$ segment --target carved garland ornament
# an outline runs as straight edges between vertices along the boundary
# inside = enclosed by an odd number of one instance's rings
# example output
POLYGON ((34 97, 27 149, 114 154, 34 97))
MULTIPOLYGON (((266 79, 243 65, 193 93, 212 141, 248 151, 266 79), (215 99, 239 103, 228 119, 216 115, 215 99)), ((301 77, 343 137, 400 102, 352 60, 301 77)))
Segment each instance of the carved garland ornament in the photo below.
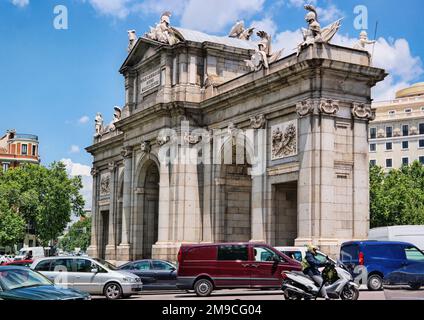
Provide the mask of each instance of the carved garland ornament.
POLYGON ((352 114, 353 116, 358 118, 361 119, 365 119, 374 120, 375 118, 375 114, 372 110, 371 105, 367 104, 353 103, 352 114))
POLYGON ((312 101, 313 100, 308 99, 308 100, 303 101, 296 104, 296 110, 298 114, 300 117, 304 117, 314 112, 314 105, 312 101))
POLYGON ((338 101, 329 99, 322 99, 320 103, 319 108, 320 112, 323 113, 330 115, 334 115, 338 113, 340 109, 338 101))
POLYGON ((202 139, 203 138, 199 135, 190 134, 189 132, 185 132, 183 138, 185 143, 190 144, 195 144, 199 143, 202 139))
POLYGON ((290 121, 290 122, 272 127, 272 160, 280 159, 295 155, 297 154, 297 126, 296 121, 290 121))
POLYGON ((132 155, 132 147, 123 147, 121 152, 121 156, 125 159, 126 158, 130 158, 132 155))

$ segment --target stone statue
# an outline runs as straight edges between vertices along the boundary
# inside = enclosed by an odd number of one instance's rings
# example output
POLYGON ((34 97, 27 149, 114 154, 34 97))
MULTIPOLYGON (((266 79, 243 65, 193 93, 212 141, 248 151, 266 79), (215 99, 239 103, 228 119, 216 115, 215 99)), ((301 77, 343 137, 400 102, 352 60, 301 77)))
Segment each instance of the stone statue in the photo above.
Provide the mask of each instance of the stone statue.
POLYGON ((128 52, 132 52, 131 51, 134 47, 137 41, 136 31, 134 30, 130 30, 128 31, 129 43, 128 48, 128 52))
POLYGON ((95 118, 95 137, 101 136, 103 132, 103 126, 104 122, 101 113, 97 113, 96 117, 95 118))
POLYGON ((145 35, 146 38, 163 43, 171 45, 171 46, 180 42, 179 38, 176 31, 170 26, 170 21, 171 13, 168 11, 163 13, 158 24, 154 28, 150 26, 150 32, 145 35))
POLYGON ((111 132, 116 130, 115 123, 121 120, 122 112, 121 108, 116 106, 114 108, 114 113, 113 118, 111 122, 108 127, 108 132, 111 132))
POLYGON ((370 45, 376 43, 376 41, 374 40, 370 40, 369 41, 367 32, 365 30, 360 33, 358 42, 355 44, 353 48, 359 50, 367 51, 366 49, 366 45, 370 45))
POLYGON ((256 33, 261 39, 255 52, 252 56, 250 60, 245 60, 247 66, 251 68, 252 71, 257 71, 263 68, 268 69, 270 64, 278 60, 281 56, 283 50, 280 50, 272 54, 271 48, 271 44, 272 40, 270 35, 269 35, 264 31, 260 31, 256 33))
POLYGON ((304 8, 309 11, 305 17, 308 24, 308 29, 302 28, 303 38, 304 42, 300 43, 297 49, 297 56, 299 56, 300 52, 305 48, 312 44, 313 45, 317 43, 329 43, 339 29, 341 25, 341 18, 332 24, 322 29, 318 20, 318 15, 316 10, 313 5, 305 5, 304 8))
POLYGON ((229 37, 233 38, 237 38, 243 40, 250 40, 251 37, 255 28, 253 27, 246 29, 245 30, 244 21, 240 20, 242 21, 238 21, 232 28, 229 34, 229 37))
POLYGON ((293 124, 289 124, 284 132, 278 127, 272 131, 272 158, 275 159, 286 157, 295 154, 297 151, 297 127, 293 124))

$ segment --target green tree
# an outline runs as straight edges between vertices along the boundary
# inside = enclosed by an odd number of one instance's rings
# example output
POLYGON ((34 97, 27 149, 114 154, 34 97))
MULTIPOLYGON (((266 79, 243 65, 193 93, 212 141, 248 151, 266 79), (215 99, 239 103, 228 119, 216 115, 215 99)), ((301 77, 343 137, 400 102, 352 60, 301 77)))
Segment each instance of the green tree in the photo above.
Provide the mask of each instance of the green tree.
POLYGON ((54 162, 48 168, 43 166, 29 164, 7 171, 0 175, 0 185, 4 191, 1 195, 0 201, 7 202, 7 207, 19 214, 27 223, 31 222, 35 224, 36 234, 41 243, 45 246, 51 240, 55 239, 61 235, 66 226, 70 221, 70 217, 72 212, 78 215, 83 215, 84 201, 79 191, 82 189, 81 177, 69 177, 64 164, 60 162, 54 162))
POLYGON ((386 173, 381 167, 373 166, 370 167, 370 202, 371 224, 371 228, 383 226, 424 224, 424 168, 419 162, 415 162, 409 166, 404 166, 400 169, 394 169, 386 173))
POLYGON ((63 249, 64 251, 71 252, 75 250, 75 248, 81 248, 82 251, 86 251, 90 244, 91 232, 91 218, 85 218, 82 220, 77 222, 71 226, 68 233, 61 239, 59 243, 59 247, 63 249))
POLYGON ((23 238, 25 229, 25 220, 17 213, 10 209, 5 201, 0 200, 0 244, 7 246, 12 246, 23 238))

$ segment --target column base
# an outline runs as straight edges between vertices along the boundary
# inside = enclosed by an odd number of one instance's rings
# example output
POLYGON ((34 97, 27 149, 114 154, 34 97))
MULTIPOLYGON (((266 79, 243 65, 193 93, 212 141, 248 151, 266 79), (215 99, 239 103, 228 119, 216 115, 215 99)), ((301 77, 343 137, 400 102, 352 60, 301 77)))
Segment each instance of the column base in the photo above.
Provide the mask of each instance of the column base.
POLYGON ((115 246, 113 245, 107 245, 105 249, 105 260, 110 261, 115 261, 116 259, 116 251, 117 251, 115 246))
POLYGON ((120 244, 117 248, 116 260, 121 261, 129 261, 131 260, 130 255, 131 249, 131 245, 129 244, 120 244))
POLYGON ((98 250, 97 246, 94 246, 90 245, 87 249, 87 253, 89 257, 96 258, 98 258, 98 250))
POLYGON ((182 243, 172 242, 158 242, 152 246, 152 258, 154 259, 158 259, 165 260, 176 263, 178 259, 178 254, 181 244, 182 243))

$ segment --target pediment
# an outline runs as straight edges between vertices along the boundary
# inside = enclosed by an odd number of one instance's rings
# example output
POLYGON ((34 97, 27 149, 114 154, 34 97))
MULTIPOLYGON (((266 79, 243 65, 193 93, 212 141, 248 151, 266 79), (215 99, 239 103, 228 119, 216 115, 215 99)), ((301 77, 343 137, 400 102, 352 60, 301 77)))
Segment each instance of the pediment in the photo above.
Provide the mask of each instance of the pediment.
POLYGON ((131 67, 151 57, 156 54, 163 45, 161 43, 144 38, 139 38, 136 44, 129 54, 124 63, 120 69, 121 74, 126 68, 131 67))

